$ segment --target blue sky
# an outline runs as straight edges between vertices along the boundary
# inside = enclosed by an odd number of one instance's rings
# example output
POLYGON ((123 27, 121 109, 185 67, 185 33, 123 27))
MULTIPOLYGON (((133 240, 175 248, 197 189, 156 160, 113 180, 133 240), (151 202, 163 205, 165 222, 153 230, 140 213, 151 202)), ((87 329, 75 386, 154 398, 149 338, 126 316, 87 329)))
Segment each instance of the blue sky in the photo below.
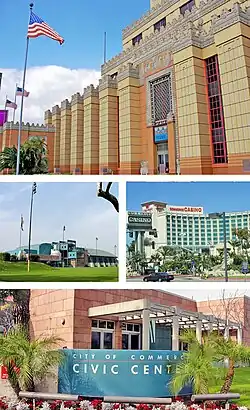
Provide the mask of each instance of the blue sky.
MULTIPOLYGON (((103 58, 103 32, 107 31, 108 43, 108 55, 109 59, 121 51, 121 30, 138 18, 149 9, 149 0, 127 0, 123 1, 107 0, 74 0, 70 1, 62 0, 35 0, 34 12, 55 29, 59 34, 65 38, 65 44, 61 47, 55 41, 42 37, 31 41, 29 60, 29 65, 36 66, 51 64, 72 68, 93 68, 98 70, 103 58)), ((17 68, 21 69, 23 65, 29 9, 29 1, 19 0, 1 0, 1 15, 0 38, 9 40, 1 48, 1 67, 6 68, 17 68)))
MULTIPOLYGON (((115 0, 74 0, 70 1, 62 0, 36 0, 33 11, 61 35, 66 40, 62 47, 55 41, 44 36, 30 40, 26 81, 26 90, 30 92, 29 98, 25 98, 23 121, 43 124, 44 118, 44 112, 67 98, 70 100, 72 95, 78 92, 83 93, 84 89, 91 84, 98 85, 100 77, 100 69, 103 62, 104 32, 107 31, 107 60, 111 59, 122 51, 122 29, 131 24, 149 10, 150 0, 128 0, 115 2, 115 0)), ((1 14, 0 35, 3 45, 1 49, 0 70, 3 74, 2 87, 0 93, 0 108, 4 108, 6 97, 14 101, 15 84, 22 85, 22 81, 27 32, 29 16, 29 1, 19 0, 1 0, 1 14)), ((18 107, 16 114, 15 121, 19 121, 20 97, 17 102, 18 107)), ((9 111, 9 121, 13 119, 13 110, 9 111)))
POLYGON ((137 211, 141 210, 140 204, 152 200, 166 202, 172 205, 180 205, 203 206, 205 212, 239 211, 250 210, 250 183, 240 182, 169 182, 155 183, 157 182, 141 183, 131 183, 127 183, 127 209, 137 211))
MULTIPOLYGON (((95 248, 95 238, 99 237, 98 248, 114 253, 114 246, 118 244, 118 214, 110 203, 96 195, 96 183, 73 183, 37 183, 37 192, 34 197, 34 213, 33 222, 32 243, 47 242, 62 240, 62 229, 64 225, 66 226, 65 239, 77 240, 78 245, 90 248, 95 248)), ((28 241, 28 232, 31 183, 0 183, 0 251, 11 250, 19 246, 20 220, 21 213, 24 219, 23 245, 27 245, 28 241)), ((112 185, 111 192, 117 195, 118 191, 117 183, 112 185)))

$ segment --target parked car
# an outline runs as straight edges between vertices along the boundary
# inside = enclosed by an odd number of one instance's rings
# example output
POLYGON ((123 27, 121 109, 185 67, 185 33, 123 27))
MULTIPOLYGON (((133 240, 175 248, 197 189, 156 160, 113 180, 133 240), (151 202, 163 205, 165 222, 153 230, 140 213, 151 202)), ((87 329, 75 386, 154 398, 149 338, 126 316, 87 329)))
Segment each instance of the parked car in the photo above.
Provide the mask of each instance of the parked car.
POLYGON ((164 281, 169 282, 174 280, 174 275, 170 274, 167 272, 160 272, 156 273, 152 273, 149 275, 145 277, 144 277, 143 281, 148 282, 162 282, 164 281))

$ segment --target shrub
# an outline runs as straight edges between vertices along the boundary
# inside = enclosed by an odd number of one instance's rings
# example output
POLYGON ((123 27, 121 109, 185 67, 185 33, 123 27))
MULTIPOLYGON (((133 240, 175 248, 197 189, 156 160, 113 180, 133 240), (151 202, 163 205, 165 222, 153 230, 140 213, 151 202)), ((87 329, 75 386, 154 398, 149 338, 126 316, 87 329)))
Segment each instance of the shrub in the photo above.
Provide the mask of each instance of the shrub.
POLYGON ((39 262, 40 258, 40 256, 36 254, 31 254, 30 257, 30 261, 33 262, 39 262))
POLYGON ((6 252, 2 252, 4 253, 0 253, 0 261, 10 261, 10 257, 11 257, 10 253, 6 252))
POLYGON ((16 255, 11 255, 10 258, 10 262, 17 262, 18 259, 16 255))

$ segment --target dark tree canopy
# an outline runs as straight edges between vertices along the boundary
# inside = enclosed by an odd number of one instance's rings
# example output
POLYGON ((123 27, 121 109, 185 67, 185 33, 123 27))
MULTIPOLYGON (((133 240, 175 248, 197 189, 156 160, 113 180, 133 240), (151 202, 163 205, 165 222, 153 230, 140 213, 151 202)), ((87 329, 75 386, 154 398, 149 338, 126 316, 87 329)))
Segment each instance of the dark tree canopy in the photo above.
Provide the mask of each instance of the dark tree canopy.
POLYGON ((119 212, 119 202, 117 198, 109 192, 112 185, 112 181, 107 184, 107 186, 106 190, 103 190, 102 185, 103 187, 103 183, 99 183, 98 186, 97 196, 105 199, 111 203, 114 207, 117 212, 119 212))

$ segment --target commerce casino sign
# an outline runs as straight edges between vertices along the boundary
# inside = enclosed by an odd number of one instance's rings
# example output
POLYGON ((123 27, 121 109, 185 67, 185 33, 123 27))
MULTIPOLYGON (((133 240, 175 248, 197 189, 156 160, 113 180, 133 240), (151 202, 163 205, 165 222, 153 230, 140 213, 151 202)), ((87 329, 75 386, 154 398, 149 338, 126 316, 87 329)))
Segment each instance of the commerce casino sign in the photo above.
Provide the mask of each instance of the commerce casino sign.
POLYGON ((138 212, 128 212, 127 217, 127 228, 130 230, 148 230, 152 229, 152 215, 148 213, 138 212))
MULTIPOLYGON (((63 363, 59 368, 58 379, 58 389, 59 393, 77 395, 91 397, 115 396, 138 397, 168 397, 172 395, 170 385, 176 365, 183 360, 184 352, 167 351, 117 350, 74 350, 68 349, 62 351, 65 355, 65 359, 63 363)), ((179 394, 188 395, 192 393, 190 386, 186 386, 179 394)))

